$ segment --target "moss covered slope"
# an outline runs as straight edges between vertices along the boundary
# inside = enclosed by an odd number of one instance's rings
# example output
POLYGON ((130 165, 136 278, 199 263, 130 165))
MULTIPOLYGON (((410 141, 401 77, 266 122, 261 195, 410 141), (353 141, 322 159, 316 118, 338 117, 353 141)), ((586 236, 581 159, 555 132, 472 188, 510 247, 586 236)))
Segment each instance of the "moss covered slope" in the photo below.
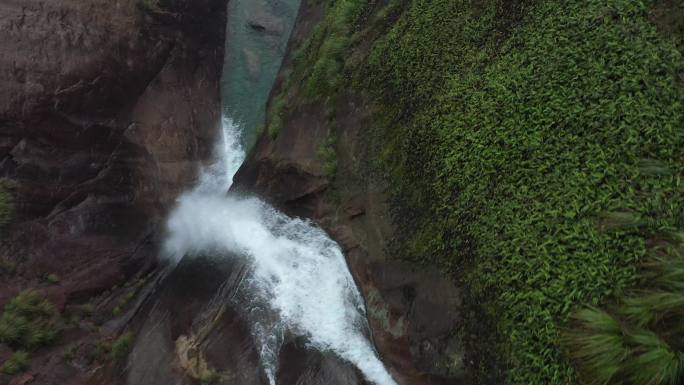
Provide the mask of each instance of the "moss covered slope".
POLYGON ((480 370, 483 375, 499 365, 505 367, 508 384, 574 384, 578 378, 559 341, 573 309, 589 304, 602 305, 635 284, 638 266, 656 237, 684 230, 684 191, 681 180, 684 170, 684 64, 679 27, 657 28, 657 14, 684 14, 678 2, 606 0, 572 1, 418 0, 380 4, 342 0, 327 5, 327 15, 301 53, 284 95, 306 95, 306 102, 331 100, 348 89, 372 98, 378 124, 368 128, 369 138, 382 138, 376 156, 387 176, 396 224, 403 234, 392 248, 404 258, 442 266, 464 285, 479 318, 473 320, 482 352, 480 370))

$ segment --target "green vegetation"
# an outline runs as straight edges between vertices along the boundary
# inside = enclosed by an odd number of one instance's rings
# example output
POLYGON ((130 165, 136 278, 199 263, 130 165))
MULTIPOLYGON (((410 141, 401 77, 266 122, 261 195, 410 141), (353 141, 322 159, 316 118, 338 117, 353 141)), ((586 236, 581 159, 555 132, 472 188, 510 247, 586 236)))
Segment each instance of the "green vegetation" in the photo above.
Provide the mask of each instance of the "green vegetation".
POLYGON ((284 98, 280 95, 273 98, 273 105, 270 110, 269 113, 268 134, 272 139, 276 138, 279 132, 282 127, 282 123, 283 117, 286 112, 286 103, 284 98))
POLYGON ((59 284, 60 280, 60 277, 56 274, 52 273, 52 274, 47 275, 46 280, 51 284, 59 284))
POLYGON ((13 195, 14 183, 7 179, 0 179, 0 229, 10 223, 14 215, 14 199, 13 195))
POLYGON ((111 350, 110 354, 113 361, 119 364, 124 363, 126 360, 132 347, 133 341, 133 336, 130 332, 122 335, 111 343, 111 350))
POLYGON ((276 138, 286 112, 293 107, 294 92, 298 93, 297 97, 301 97, 303 102, 311 102, 336 95, 349 77, 350 73, 345 67, 345 59, 351 44, 355 25, 364 15, 369 6, 366 0, 338 0, 328 5, 326 1, 322 6, 326 10, 324 18, 313 30, 310 37, 302 47, 297 48, 293 55, 293 59, 297 69, 289 76, 280 93, 274 98, 268 114, 268 131, 272 139, 276 138))
POLYGON ((146 278, 140 278, 140 279, 126 283, 125 287, 129 290, 118 302, 112 312, 114 316, 120 315, 128 306, 136 296, 141 289, 145 285, 146 278))
POLYGON ((76 345, 72 345, 67 348, 64 353, 62 357, 65 363, 66 362, 72 362, 76 357, 77 351, 78 353, 78 348, 76 345))
POLYGON ((81 305, 79 309, 80 316, 83 318, 89 318, 93 316, 95 311, 95 305, 91 303, 86 303, 88 304, 81 305))
POLYGON ((344 71, 345 57, 350 44, 355 25, 362 16, 364 11, 368 6, 368 2, 363 0, 338 0, 326 8, 324 20, 315 27, 305 45, 298 50, 297 65, 306 70, 297 72, 298 77, 292 80, 300 81, 305 95, 310 97, 333 94, 338 91, 338 87, 344 83, 344 71))
POLYGON ((322 103, 351 88, 372 100, 377 122, 367 130, 368 138, 384 138, 379 153, 382 172, 386 171, 393 217, 401 235, 391 249, 402 258, 441 266, 463 285, 474 315, 467 327, 476 335, 468 348, 480 374, 494 373, 503 366, 508 384, 568 384, 577 382, 576 362, 583 372, 595 360, 604 380, 623 368, 623 361, 660 370, 629 374, 635 384, 645 383, 636 377, 649 375, 664 384, 678 371, 673 354, 678 351, 656 337, 662 331, 642 326, 660 320, 661 309, 651 307, 656 300, 679 306, 680 298, 658 292, 636 295, 629 290, 639 284, 638 267, 661 234, 678 234, 684 227, 684 190, 680 184, 684 169, 684 65, 681 23, 660 8, 668 2, 608 0, 571 1, 437 0, 409 0, 371 8, 356 1, 328 1, 325 17, 295 55, 295 65, 283 93, 289 104, 297 94, 322 103), (606 350, 600 354, 578 352, 573 361, 563 351, 562 332, 569 324, 583 324, 586 329, 604 334, 582 341, 591 349, 606 350), (625 299, 622 313, 587 310, 572 315, 577 306, 604 306, 617 297, 625 299), (657 28, 652 21, 663 15, 675 27, 657 28), (626 335, 623 317, 641 329, 626 335), (381 21, 370 13, 391 15, 395 22, 381 21))
POLYGON ((96 361, 103 362, 107 359, 109 359, 118 365, 124 364, 126 361, 133 345, 134 339, 132 333, 126 333, 111 341, 99 341, 95 346, 91 357, 96 361))
POLYGON ((319 157, 323 163, 323 171, 326 176, 330 179, 334 179, 337 169, 337 155, 335 147, 335 136, 329 136, 327 140, 319 147, 318 154, 319 157))
POLYGON ((208 370, 204 371, 200 377, 200 383, 204 385, 213 385, 219 383, 221 379, 221 376, 216 370, 212 369, 206 369, 208 370))
POLYGON ((111 351, 111 342, 107 341, 98 341, 95 345, 92 354, 92 359, 99 362, 104 362, 109 355, 111 351))
POLYGON ((162 12, 162 10, 159 3, 160 0, 140 0, 139 3, 138 3, 143 10, 150 13, 158 13, 162 12))
POLYGON ((30 357, 28 353, 24 351, 18 351, 13 353, 11 357, 0 366, 0 372, 4 374, 10 375, 14 375, 24 371, 29 368, 30 364, 30 357))
POLYGON ((42 346, 47 346, 53 344, 61 334, 62 324, 61 317, 52 303, 44 299, 35 292, 28 290, 20 293, 6 305, 0 318, 0 342, 6 343, 14 348, 25 350, 32 350, 42 346))
POLYGON ((0 257, 0 271, 9 274, 13 274, 16 270, 17 264, 14 262, 6 258, 2 257, 0 257))
MULTIPOLYGON (((495 320, 491 330, 500 336, 492 343, 506 367, 509 384, 550 384, 573 383, 577 376, 562 352, 559 333, 575 305, 600 303, 634 283, 637 263, 645 255, 647 242, 656 231, 681 229, 684 224, 681 207, 684 196, 680 183, 684 160, 679 149, 684 145, 682 93, 675 81, 684 63, 674 44, 660 38, 648 18, 649 9, 642 3, 618 1, 561 2, 545 0, 528 9, 516 28, 502 22, 496 6, 475 8, 464 2, 445 2, 438 12, 433 3, 414 1, 401 20, 370 56, 369 65, 377 75, 370 84, 404 111, 415 108, 412 117, 398 117, 399 142, 388 143, 387 160, 392 170, 395 217, 408 237, 396 250, 406 250, 405 257, 441 265, 460 274, 472 303, 478 304, 481 314, 495 320), (663 175, 643 165, 652 160, 670 172, 663 175)), ((481 371, 489 371, 484 358, 481 371)))
POLYGON ((649 252, 658 256, 645 264, 638 289, 623 296, 606 311, 594 308, 581 309, 572 315, 573 323, 565 338, 571 355, 577 363, 584 381, 589 384, 622 384, 625 378, 635 385, 679 384, 684 378, 684 343, 681 316, 684 312, 684 252, 680 245, 657 247, 649 252))
POLYGON ((119 316, 122 312, 122 307, 119 305, 116 305, 112 311, 112 315, 115 316, 119 316))

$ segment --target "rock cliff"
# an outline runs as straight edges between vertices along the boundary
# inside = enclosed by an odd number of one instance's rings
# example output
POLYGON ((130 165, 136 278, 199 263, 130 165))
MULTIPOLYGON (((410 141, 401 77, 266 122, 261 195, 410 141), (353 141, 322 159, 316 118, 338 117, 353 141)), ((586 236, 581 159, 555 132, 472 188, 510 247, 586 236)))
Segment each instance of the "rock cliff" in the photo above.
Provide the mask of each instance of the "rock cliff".
MULTIPOLYGON (((311 218, 322 226, 343 248, 351 270, 364 294, 376 345, 382 358, 396 379, 402 384, 459 384, 465 381, 462 351, 457 339, 461 316, 461 300, 458 288, 437 270, 399 261, 388 252, 390 241, 401 236, 394 227, 390 216, 383 178, 367 173, 368 147, 362 131, 371 124, 368 106, 359 95, 344 93, 332 107, 323 102, 294 107, 297 99, 286 99, 292 106, 284 116, 276 137, 263 133, 236 176, 234 189, 258 194, 289 214, 311 218), (325 149, 334 145, 334 177, 331 172, 325 149)), ((288 78, 292 73, 297 53, 311 36, 322 15, 324 6, 303 3, 290 42, 290 46, 272 95, 271 110, 276 96, 282 93, 288 78)))
MULTIPOLYGON (((3 259, 17 268, 1 273, 0 304, 4 304, 20 290, 32 288, 42 291, 62 310, 71 311, 92 302, 101 319, 110 318, 118 297, 129 289, 115 289, 120 285, 143 277, 156 265, 156 245, 162 219, 177 194, 190 183, 202 161, 207 158, 220 116, 220 81, 224 50, 225 2, 215 0, 121 1, 73 0, 54 2, 31 0, 0 3, 0 175, 15 182, 15 217, 2 242, 3 259)), ((33 360, 35 383, 50 384, 82 383, 91 374, 75 365, 65 365, 56 353, 38 351, 33 360)), ((92 339, 101 337, 78 324, 67 328, 71 345, 78 346, 79 338, 92 339)), ((115 334, 117 327, 111 326, 104 333, 115 334)), ((0 375, 0 384, 9 379, 0 375)))

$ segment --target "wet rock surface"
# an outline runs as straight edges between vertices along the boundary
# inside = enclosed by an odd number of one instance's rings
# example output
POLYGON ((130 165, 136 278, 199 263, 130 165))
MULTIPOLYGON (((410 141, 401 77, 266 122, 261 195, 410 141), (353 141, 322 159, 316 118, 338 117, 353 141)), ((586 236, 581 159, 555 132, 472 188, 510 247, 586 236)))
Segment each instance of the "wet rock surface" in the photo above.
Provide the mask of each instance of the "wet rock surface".
MULTIPOLYGON (((220 88, 225 22, 225 1, 208 0, 195 1, 179 0, 162 1, 152 10, 142 0, 94 1, 71 0, 56 2, 32 0, 0 3, 0 140, 0 175, 15 182, 16 213, 14 223, 5 232, 0 249, 4 258, 17 266, 12 272, 0 272, 0 307, 26 287, 39 290, 68 316, 77 312, 78 307, 93 302, 96 314, 107 313, 97 324, 109 319, 120 296, 134 290, 117 286, 145 277, 156 265, 156 244, 163 217, 179 192, 191 182, 199 165, 208 158, 220 116, 220 88), (46 282, 49 275, 59 278, 59 282, 46 282)), ((70 323, 60 345, 33 353, 29 384, 79 384, 91 380, 101 384, 119 381, 93 372, 94 366, 83 367, 60 359, 68 344, 75 345, 102 338, 102 334, 70 323)), ((116 334, 123 324, 105 327, 104 334, 116 334)), ((7 376, 1 376, 0 383, 7 383, 7 376)))
MULTIPOLYGON (((216 383, 231 385, 269 384, 259 359, 258 349, 252 336, 246 314, 254 309, 243 308, 233 300, 241 285, 245 264, 239 256, 226 255, 216 258, 203 257, 185 259, 164 279, 141 311, 138 337, 128 360, 127 385, 140 385, 191 384, 213 371, 219 378, 216 383)), ((280 354, 276 377, 278 385, 368 385, 354 367, 331 354, 317 351, 307 346, 305 339, 286 335, 280 354)))
MULTIPOLYGON (((276 138, 263 134, 235 178, 234 190, 255 193, 289 214, 314 219, 339 243, 345 252, 349 266, 365 298, 374 340, 380 355, 394 377, 400 384, 458 384, 467 382, 464 372, 463 353, 459 340, 461 298, 457 287, 451 280, 435 270, 395 260, 387 251, 393 237, 400 237, 393 228, 381 178, 366 176, 363 161, 367 155, 363 135, 363 126, 370 124, 368 111, 358 97, 350 96, 334 105, 336 128, 331 128, 325 107, 318 105, 299 106, 288 113, 276 138), (337 170, 334 182, 326 175, 324 161, 318 153, 331 135, 336 138, 337 170)), ((321 13, 317 7, 303 4, 289 46, 296 47, 307 37, 321 13)), ((287 55, 273 94, 277 94, 290 70, 292 55, 287 55)))
MULTIPOLYGON (((225 305, 240 269, 239 264, 206 260, 185 261, 169 275, 156 262, 162 219, 177 195, 190 185, 199 165, 209 157, 220 116, 219 91, 224 48, 225 2, 215 0, 121 1, 117 2, 72 0, 53 2, 33 0, 0 4, 0 57, 0 175, 16 181, 16 219, 0 246, 0 252, 18 266, 13 273, 0 272, 0 307, 25 288, 36 288, 70 318, 60 345, 34 352, 30 371, 20 376, 0 375, 0 384, 129 384, 140 385, 195 384, 212 369, 220 375, 219 384, 266 384, 254 342, 240 309, 225 305), (93 358, 101 342, 110 343, 125 329, 137 335, 129 358, 123 366, 93 358), (59 276, 59 282, 47 282, 47 275, 59 276)), ((375 343, 388 368, 401 384, 456 384, 459 378, 459 348, 453 337, 459 322, 459 295, 454 286, 438 273, 395 262, 386 253, 386 244, 394 236, 381 189, 355 179, 352 159, 359 154, 358 137, 364 113, 350 100, 340 109, 342 137, 341 181, 350 187, 342 193, 342 203, 329 199, 330 186, 317 153, 329 134, 324 112, 312 108, 289 118, 275 142, 263 137, 237 177, 237 189, 258 193, 290 214, 309 217, 319 222, 343 247, 351 269, 365 296, 375 343)), ((288 337, 281 351, 277 376, 279 384, 366 384, 357 370, 331 354, 311 350, 301 338, 288 337)), ((246 22, 250 33, 275 36, 283 32, 283 14, 257 13, 246 22)), ((293 40, 304 38, 320 13, 316 8, 302 7, 293 40)), ((264 65, 262 54, 245 50, 246 72, 258 79, 264 65)), ((4 361, 11 351, 0 345, 0 360, 4 361)))

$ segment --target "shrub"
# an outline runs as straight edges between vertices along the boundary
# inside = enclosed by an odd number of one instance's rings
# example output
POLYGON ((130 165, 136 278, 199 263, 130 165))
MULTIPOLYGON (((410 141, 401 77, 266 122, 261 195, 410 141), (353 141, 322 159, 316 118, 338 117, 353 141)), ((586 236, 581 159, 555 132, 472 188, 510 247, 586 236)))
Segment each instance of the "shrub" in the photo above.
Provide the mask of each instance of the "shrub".
MULTIPOLYGON (((662 36, 650 20, 653 1, 595 0, 582 1, 410 0, 391 12, 398 20, 368 45, 355 47, 351 35, 361 17, 335 17, 350 2, 329 0, 326 15, 299 51, 288 83, 302 86, 309 97, 334 99, 336 92, 350 92, 341 82, 349 76, 362 95, 373 101, 374 124, 360 130, 365 139, 379 138, 380 173, 388 175, 389 201, 398 236, 390 247, 393 255, 438 267, 460 279, 466 301, 487 318, 467 317, 464 335, 478 335, 467 349, 482 379, 501 367, 507 370, 507 384, 576 384, 576 370, 563 353, 560 328, 572 320, 593 333, 597 331, 572 316, 572 309, 581 304, 600 305, 637 282, 637 265, 645 258, 651 230, 682 228, 684 130, 683 57, 673 41, 662 36), (342 58, 355 56, 357 48, 365 51, 358 67, 338 69, 342 58), (480 351, 491 352, 492 360, 482 359, 480 351), (482 343, 482 336, 493 336, 493 343, 482 343)), ((639 344, 623 330, 598 336, 627 347, 631 361, 639 344)), ((630 318, 646 324, 662 321, 643 311, 643 300, 633 299, 630 318)), ((607 350, 614 367, 603 368, 607 379, 624 352, 607 350)), ((622 316, 612 308, 608 315, 622 324, 622 316)), ((673 282, 661 282, 651 293, 666 289, 673 282)), ((662 347, 644 358, 664 355, 662 347)), ((596 346, 590 334, 582 343, 596 346)))
POLYGON ((587 308, 579 311, 573 315, 576 330, 567 335, 572 346, 571 354, 575 360, 591 374, 586 376, 587 384, 598 385, 608 384, 621 370, 628 356, 628 351, 625 345, 625 336, 618 321, 605 311, 595 308, 587 308))
POLYGON ((214 385, 218 383, 221 379, 221 375, 215 370, 213 369, 208 369, 204 371, 200 377, 200 383, 204 385, 214 385))
POLYGON ((662 255, 644 265, 646 269, 641 275, 648 278, 642 282, 648 286, 661 286, 655 289, 643 289, 629 293, 618 300, 618 304, 611 309, 613 314, 594 308, 582 309, 573 314, 572 328, 567 332, 566 339, 571 356, 575 361, 580 373, 587 383, 596 385, 613 384, 622 384, 626 377, 632 385, 676 385, 684 381, 684 329, 680 326, 681 318, 684 314, 684 297, 679 289, 684 283, 681 275, 671 275, 670 267, 681 266, 684 260, 679 253, 668 257, 662 255), (666 290, 673 287, 673 291, 666 290))
POLYGON ((39 347, 49 345, 55 342, 61 332, 62 324, 60 316, 53 304, 43 298, 35 292, 27 290, 20 293, 6 305, 0 318, 0 342, 6 343, 13 347, 28 350, 32 350, 39 347))
POLYGON ((13 195, 14 183, 8 179, 0 178, 0 227, 4 227, 6 225, 10 223, 14 215, 14 199, 13 195))
POLYGON ((95 345, 92 354, 92 359, 99 362, 103 362, 109 355, 111 351, 111 343, 108 341, 98 341, 95 345))
MULTIPOLYGON (((577 306, 601 304, 635 284, 637 267, 646 255, 649 233, 655 228, 681 228, 684 191, 681 186, 684 164, 680 149, 684 147, 684 95, 676 80, 684 67, 682 56, 671 41, 661 38, 648 18, 651 1, 635 2, 618 0, 562 1, 505 1, 413 0, 389 32, 375 42, 358 81, 382 101, 381 113, 395 113, 382 134, 387 155, 382 167, 389 172, 390 206, 398 233, 404 234, 390 246, 396 256, 440 267, 461 280, 466 300, 494 322, 485 332, 482 317, 466 318, 466 327, 479 335, 466 348, 483 378, 503 366, 508 384, 575 384, 576 371, 562 351, 562 329, 577 306), (483 345, 480 336, 496 336, 495 343, 483 345), (492 352, 495 359, 481 359, 479 351, 492 352)), ((647 324, 654 318, 634 305, 630 308, 647 324)), ((622 322, 620 314, 609 313, 622 322)))
POLYGON ((92 354, 92 358, 97 361, 102 362, 108 358, 117 365, 125 363, 125 362, 132 347, 133 341, 133 335, 130 333, 126 333, 111 341, 100 341, 96 343, 92 354))
POLYGON ((46 278, 47 281, 52 284, 58 284, 60 281, 60 277, 56 274, 52 273, 54 274, 49 274, 46 278))
POLYGON ((79 307, 81 317, 84 318, 89 318, 93 316, 95 309, 95 305, 91 303, 88 303, 83 305, 79 307))
POLYGON ((24 351, 17 351, 6 361, 3 364, 0 368, 0 372, 9 375, 14 375, 24 371, 29 368, 30 364, 30 358, 28 353, 24 351))
POLYGON ((111 357, 114 362, 118 364, 121 364, 125 362, 127 358, 132 347, 133 341, 133 335, 130 333, 125 333, 118 338, 112 342, 110 351, 111 357))
POLYGON ((130 289, 123 297, 121 297, 112 312, 114 316, 118 316, 128 307, 131 302, 135 297, 144 284, 144 280, 139 280, 134 284, 128 283, 124 286, 130 289))
POLYGON ((16 271, 16 267, 17 267, 16 263, 4 257, 0 257, 0 271, 2 271, 8 274, 12 274, 16 271))
POLYGON ((637 385, 679 385, 684 378, 684 353, 675 350, 659 336, 655 332, 644 330, 638 330, 629 337, 629 340, 632 345, 632 353, 628 362, 624 366, 624 371, 632 384, 637 385))

